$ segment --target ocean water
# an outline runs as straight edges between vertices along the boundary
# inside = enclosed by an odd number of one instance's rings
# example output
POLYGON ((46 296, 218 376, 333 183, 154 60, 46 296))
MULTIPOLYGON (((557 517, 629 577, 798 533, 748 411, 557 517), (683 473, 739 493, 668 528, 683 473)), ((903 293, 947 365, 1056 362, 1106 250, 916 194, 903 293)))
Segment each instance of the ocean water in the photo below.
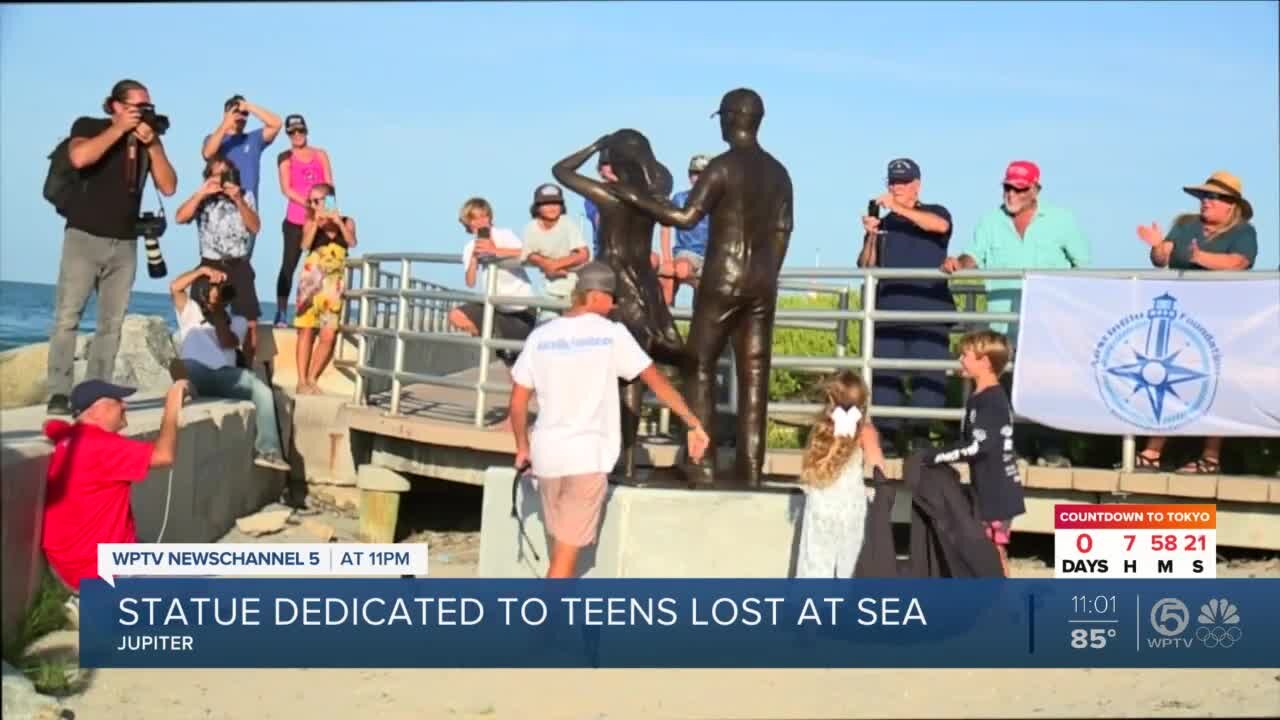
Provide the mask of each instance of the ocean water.
MULTIPOLYGON (((52 327, 55 295, 55 286, 50 284, 0 281, 0 351, 7 350, 29 344, 47 341, 52 327)), ((131 295, 127 313, 132 314, 153 315, 163 317, 174 332, 177 328, 171 298, 166 294, 134 291, 131 295)), ((97 317, 96 297, 92 295, 81 318, 79 332, 93 332, 97 317)), ((275 303, 262 302, 262 316, 269 321, 275 314, 275 303)))

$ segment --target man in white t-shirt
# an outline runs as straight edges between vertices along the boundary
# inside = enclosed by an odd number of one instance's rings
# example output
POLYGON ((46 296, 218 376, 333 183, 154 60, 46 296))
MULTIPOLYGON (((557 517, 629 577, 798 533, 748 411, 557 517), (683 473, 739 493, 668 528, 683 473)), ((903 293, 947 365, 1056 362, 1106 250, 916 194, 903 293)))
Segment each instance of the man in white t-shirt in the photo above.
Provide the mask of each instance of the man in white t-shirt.
POLYGON ((553 183, 545 183, 536 189, 530 211, 532 218, 523 231, 523 259, 541 270, 546 280, 545 293, 552 297, 568 301, 574 288, 576 270, 590 260, 590 251, 577 223, 565 215, 565 204, 561 188, 553 183))
POLYGON ((572 307, 562 316, 539 326, 531 333, 514 367, 510 414, 516 445, 516 468, 530 466, 538 482, 544 525, 553 539, 547 578, 573 577, 580 548, 594 544, 607 488, 607 474, 613 470, 621 451, 621 427, 618 382, 640 379, 687 425, 690 454, 696 463, 706 451, 710 439, 682 398, 622 324, 606 319, 613 306, 617 280, 613 270, 604 262, 590 262, 579 269, 572 307), (528 407, 531 396, 536 393, 540 411, 531 435, 528 430, 528 407))
MULTIPOLYGON (((533 295, 532 286, 524 268, 518 264, 523 248, 520 238, 508 229, 493 227, 493 210, 484 198, 472 197, 464 203, 459 214, 459 221, 473 238, 464 245, 462 255, 466 285, 473 289, 484 277, 480 270, 489 263, 499 263, 497 270, 497 294, 501 296, 529 297, 533 295)), ((526 339, 536 323, 536 313, 526 305, 497 305, 493 320, 493 338, 522 341, 526 339)), ((451 326, 477 337, 482 329, 484 304, 476 302, 468 302, 453 308, 448 315, 451 326)), ((518 352, 499 349, 496 354, 509 366, 514 363, 518 352)))
POLYGON ((234 289, 222 271, 206 266, 201 266, 178 277, 171 283, 170 288, 179 326, 179 355, 191 385, 201 395, 253 401, 256 413, 255 465, 286 472, 291 468, 283 457, 272 390, 251 371, 237 367, 236 351, 242 344, 248 331, 248 320, 230 312, 229 307, 234 297, 234 289))

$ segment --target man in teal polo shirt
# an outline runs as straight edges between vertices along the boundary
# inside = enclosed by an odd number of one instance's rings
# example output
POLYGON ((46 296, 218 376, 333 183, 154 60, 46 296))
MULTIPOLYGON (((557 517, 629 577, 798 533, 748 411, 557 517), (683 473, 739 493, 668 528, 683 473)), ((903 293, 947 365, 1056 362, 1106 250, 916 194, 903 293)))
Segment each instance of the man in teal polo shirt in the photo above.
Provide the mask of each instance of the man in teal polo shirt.
MULTIPOLYGON (((945 272, 968 269, 1052 270, 1085 267, 1089 261, 1089 245, 1070 211, 1040 202, 1040 169, 1030 161, 1015 161, 1008 165, 1003 183, 1003 204, 980 219, 975 229, 973 239, 962 255, 947 257, 941 268, 945 272)), ((986 280, 988 312, 1021 312, 1021 280, 986 280)), ((1069 464, 1062 455, 1060 443, 1046 433, 1034 431, 1029 443, 1038 447, 1039 464, 1061 467, 1069 464)), ((1017 324, 992 323, 992 329, 1008 335, 1011 344, 1016 344, 1017 324)))

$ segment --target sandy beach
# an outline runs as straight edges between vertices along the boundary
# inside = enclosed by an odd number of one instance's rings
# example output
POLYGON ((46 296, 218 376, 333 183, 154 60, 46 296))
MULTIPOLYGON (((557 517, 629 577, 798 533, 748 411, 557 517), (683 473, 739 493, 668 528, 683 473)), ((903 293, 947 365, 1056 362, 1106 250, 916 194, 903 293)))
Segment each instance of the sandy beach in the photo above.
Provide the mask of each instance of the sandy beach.
MULTIPOLYGON (((181 718, 284 720, 296 718, 580 718, 760 718, 931 717, 1204 717, 1275 716, 1280 713, 1280 670, 956 670, 918 669, 783 670, 376 670, 243 670, 85 670, 82 692, 63 701, 79 719, 171 720, 181 718)), ((478 518, 465 509, 472 506, 469 488, 418 497, 406 510, 407 541, 426 540, 431 547, 433 577, 472 577, 476 572, 479 544, 478 518)), ((333 526, 338 541, 353 541, 357 524, 350 508, 340 509, 351 493, 321 491, 312 496, 322 501, 308 520, 333 526)), ((1280 577, 1280 558, 1248 558, 1219 565, 1219 577, 1280 577)), ((233 530, 223 542, 305 542, 312 539, 300 523, 256 540, 233 530)), ((1015 577, 1050 577, 1053 570, 1039 557, 1021 556, 1012 561, 1015 577)), ((72 650, 76 634, 64 631, 44 643, 72 650)))

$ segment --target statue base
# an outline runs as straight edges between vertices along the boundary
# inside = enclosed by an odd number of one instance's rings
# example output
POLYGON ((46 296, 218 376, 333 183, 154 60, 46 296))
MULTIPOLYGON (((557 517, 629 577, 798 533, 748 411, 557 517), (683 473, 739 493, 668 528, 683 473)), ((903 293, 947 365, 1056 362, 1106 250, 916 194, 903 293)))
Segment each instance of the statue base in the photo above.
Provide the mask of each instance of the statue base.
MULTIPOLYGON (((691 493, 679 471, 638 472, 636 480, 610 482, 596 543, 581 552, 577 572, 580 577, 788 577, 792 574, 804 499, 798 486, 782 484, 757 489, 702 487, 691 493)), ((479 577, 545 577, 549 553, 547 536, 540 520, 540 497, 527 476, 520 479, 516 497, 518 520, 511 515, 514 469, 494 467, 486 471, 483 502, 479 577)))

